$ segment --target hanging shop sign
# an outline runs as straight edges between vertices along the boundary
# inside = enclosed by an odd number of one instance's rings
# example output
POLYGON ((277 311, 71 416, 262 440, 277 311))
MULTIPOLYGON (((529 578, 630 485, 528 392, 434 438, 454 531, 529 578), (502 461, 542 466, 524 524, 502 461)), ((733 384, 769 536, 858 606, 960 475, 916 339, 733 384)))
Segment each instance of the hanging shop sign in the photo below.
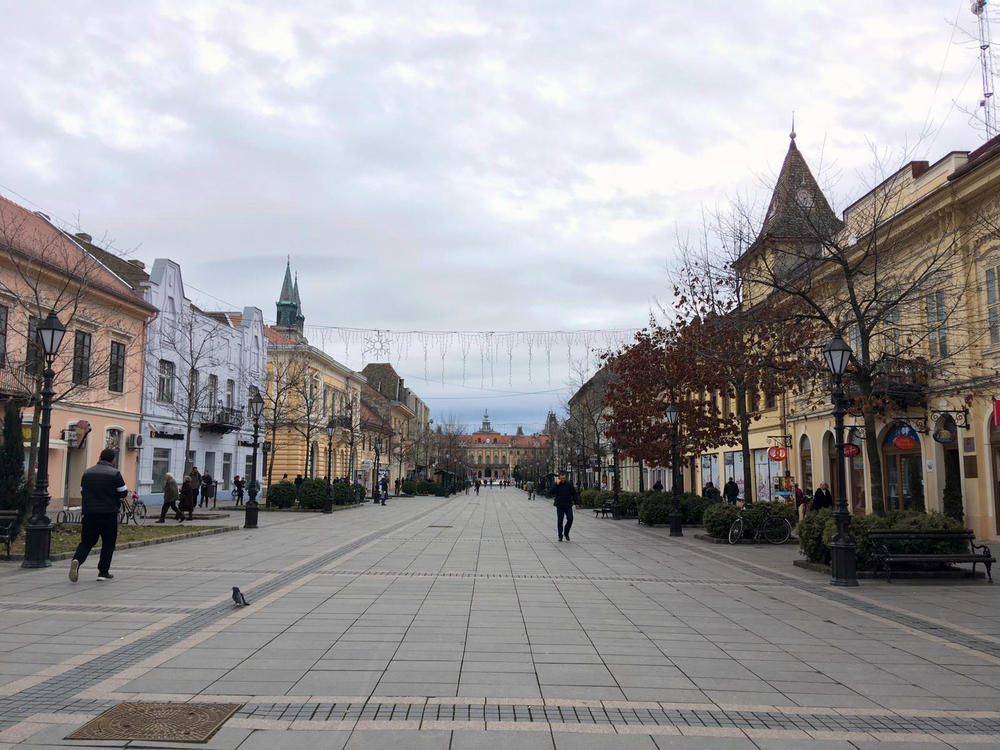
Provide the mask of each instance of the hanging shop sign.
POLYGON ((955 432, 948 429, 945 428, 934 431, 933 438, 936 442, 943 444, 951 444, 957 442, 957 436, 955 432))
POLYGON ((787 449, 781 446, 773 446, 768 449, 767 454, 772 461, 779 462, 784 461, 787 456, 787 449))
POLYGON ((184 440, 184 433, 172 433, 154 430, 150 430, 150 438, 174 440, 184 440))
POLYGON ((843 448, 843 452, 844 456, 849 458, 857 456, 860 454, 860 448, 858 445, 851 443, 846 443, 843 448))
POLYGON ((915 449, 919 446, 919 439, 917 433, 910 425, 901 423, 892 428, 886 438, 886 443, 890 444, 900 450, 907 451, 915 449))

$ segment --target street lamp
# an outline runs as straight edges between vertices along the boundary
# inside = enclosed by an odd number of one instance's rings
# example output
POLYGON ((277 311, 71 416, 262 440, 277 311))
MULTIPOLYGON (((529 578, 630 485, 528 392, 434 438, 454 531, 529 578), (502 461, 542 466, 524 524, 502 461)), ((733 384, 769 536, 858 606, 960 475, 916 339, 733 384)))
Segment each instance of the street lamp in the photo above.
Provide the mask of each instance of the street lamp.
POLYGON ((29 568, 50 567, 50 556, 52 524, 46 513, 50 498, 48 490, 48 457, 52 402, 54 395, 53 382, 54 376, 53 363, 66 331, 65 327, 52 310, 45 320, 38 326, 37 331, 44 357, 43 381, 36 481, 32 496, 32 514, 25 528, 25 554, 22 567, 29 568))
POLYGON ((349 430, 349 473, 348 480, 351 490, 351 502, 361 502, 362 498, 356 498, 354 488, 356 480, 355 475, 355 436, 353 414, 353 401, 348 401, 345 412, 347 427, 349 430))
POLYGON ((336 419, 331 417, 326 429, 328 438, 327 453, 326 493, 323 510, 324 513, 332 513, 332 508, 333 502, 332 497, 331 476, 332 466, 331 468, 332 452, 332 441, 336 428, 336 419))
POLYGON ((382 446, 382 441, 381 437, 377 437, 374 444, 375 458, 374 472, 373 491, 373 502, 377 504, 379 501, 379 479, 380 457, 382 446))
POLYGON ((248 501, 245 508, 245 516, 244 529, 256 529, 259 509, 256 497, 258 492, 257 465, 259 425, 264 409, 264 400, 259 391, 255 390, 248 403, 248 411, 253 424, 253 440, 251 470, 251 479, 248 491, 248 501))
POLYGON ((672 486, 672 508, 670 514, 670 536, 683 536, 682 525, 682 514, 680 508, 680 486, 678 469, 680 460, 678 447, 680 410, 676 404, 672 402, 665 408, 665 416, 672 429, 671 452, 672 486))
POLYGON ((831 552, 831 584, 839 586, 858 586, 856 567, 856 543, 851 534, 850 527, 851 515, 848 509, 846 494, 846 475, 844 463, 844 417, 847 411, 846 401, 842 380, 852 356, 851 349, 838 332, 824 348, 823 353, 827 365, 835 380, 832 398, 835 427, 837 485, 837 504, 833 515, 836 525, 836 532, 830 544, 831 552))

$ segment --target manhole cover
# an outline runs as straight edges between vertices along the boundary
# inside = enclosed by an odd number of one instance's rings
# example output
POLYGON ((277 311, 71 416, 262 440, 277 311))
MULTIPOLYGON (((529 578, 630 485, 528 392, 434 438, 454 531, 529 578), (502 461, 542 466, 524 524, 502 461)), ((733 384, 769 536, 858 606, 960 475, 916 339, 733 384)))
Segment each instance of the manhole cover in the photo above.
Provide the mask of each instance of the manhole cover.
POLYGON ((217 731, 242 705, 234 703, 121 703, 88 722, 65 739, 96 740, 144 740, 148 741, 202 743, 207 742, 217 731))

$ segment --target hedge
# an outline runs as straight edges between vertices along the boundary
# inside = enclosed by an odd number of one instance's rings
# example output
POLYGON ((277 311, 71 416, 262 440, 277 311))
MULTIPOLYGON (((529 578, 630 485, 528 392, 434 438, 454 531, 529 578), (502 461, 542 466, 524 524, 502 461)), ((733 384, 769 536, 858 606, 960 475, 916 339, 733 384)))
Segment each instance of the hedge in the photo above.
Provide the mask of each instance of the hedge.
POLYGON ((421 480, 416 483, 416 494, 425 495, 434 494, 437 486, 436 483, 426 480, 421 480))
MULTIPOLYGON (((964 524, 939 512, 926 513, 910 510, 891 512, 881 517, 873 515, 852 515, 850 529, 857 545, 857 566, 859 570, 874 570, 876 566, 873 544, 869 534, 872 529, 919 530, 961 530, 964 524)), ((832 509, 827 508, 820 511, 809 513, 799 522, 796 531, 802 553, 809 561, 829 565, 831 555, 829 546, 837 530, 832 509)), ((913 541, 894 545, 893 549, 903 553, 948 552, 960 546, 958 542, 913 541)))
POLYGON ((723 502, 715 502, 712 506, 705 509, 703 515, 703 524, 706 531, 710 536, 718 538, 727 538, 729 530, 739 511, 736 506, 723 502))
POLYGON ((403 494, 408 495, 413 495, 417 494, 417 482, 413 480, 404 480, 401 485, 401 490, 403 494))
POLYGON ((327 484, 325 479, 311 478, 303 481, 299 493, 299 504, 301 508, 315 510, 321 510, 324 506, 326 498, 327 484))
POLYGON ((331 489, 333 501, 335 505, 345 505, 351 503, 351 486, 346 482, 337 482, 332 485, 331 489))
POLYGON ((266 498, 268 504, 280 508, 287 508, 293 506, 296 498, 296 491, 294 485, 290 482, 286 481, 282 481, 268 487, 266 498))
POLYGON ((672 501, 662 493, 658 493, 654 496, 644 497, 639 506, 639 521, 644 524, 650 526, 669 523, 672 506, 672 501))

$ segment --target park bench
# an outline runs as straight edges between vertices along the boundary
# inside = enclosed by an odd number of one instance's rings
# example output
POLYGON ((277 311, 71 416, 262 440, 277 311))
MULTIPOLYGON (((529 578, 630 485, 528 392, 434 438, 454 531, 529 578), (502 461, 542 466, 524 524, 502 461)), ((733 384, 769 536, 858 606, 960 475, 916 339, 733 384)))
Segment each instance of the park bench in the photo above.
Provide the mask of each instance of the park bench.
POLYGON ((988 579, 992 584, 991 567, 996 560, 987 546, 974 543, 974 532, 970 530, 902 530, 873 529, 868 534, 875 548, 875 558, 887 575, 887 581, 891 581, 893 565, 917 563, 972 563, 972 573, 974 577, 976 565, 982 563, 986 568, 988 579), (905 551, 905 544, 914 542, 932 543, 940 542, 939 549, 935 551, 909 552, 905 551), (904 548, 899 551, 897 545, 904 548))
POLYGON ((606 517, 610 514, 614 518, 618 517, 619 505, 611 502, 606 502, 600 506, 594 507, 595 517, 599 515, 602 517, 606 517))
POLYGON ((9 510, 0 510, 0 543, 4 543, 6 550, 6 559, 11 560, 11 545, 20 530, 20 525, 17 511, 9 510))

